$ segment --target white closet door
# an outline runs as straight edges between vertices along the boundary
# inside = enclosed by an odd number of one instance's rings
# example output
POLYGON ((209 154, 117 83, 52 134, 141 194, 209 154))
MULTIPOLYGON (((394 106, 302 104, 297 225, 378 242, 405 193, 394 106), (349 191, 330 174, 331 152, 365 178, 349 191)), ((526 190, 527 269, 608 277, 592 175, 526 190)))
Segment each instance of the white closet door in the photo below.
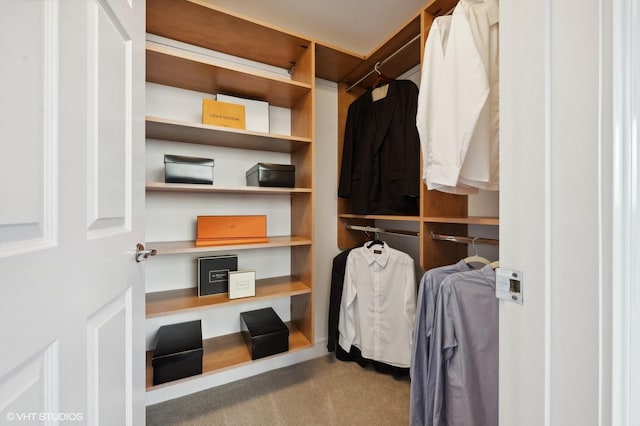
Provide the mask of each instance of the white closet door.
POLYGON ((134 261, 135 246, 144 236, 142 219, 144 196, 144 2, 133 0, 1 0, 0 5, 0 94, 0 284, 3 292, 0 298, 0 423, 133 425, 144 423, 143 266, 134 261))

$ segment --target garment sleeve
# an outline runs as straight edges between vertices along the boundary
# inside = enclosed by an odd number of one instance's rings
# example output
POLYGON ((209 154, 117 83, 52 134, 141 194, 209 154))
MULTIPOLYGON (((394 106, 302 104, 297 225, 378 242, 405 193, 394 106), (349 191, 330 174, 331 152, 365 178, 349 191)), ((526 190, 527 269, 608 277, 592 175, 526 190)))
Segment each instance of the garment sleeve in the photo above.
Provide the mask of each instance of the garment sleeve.
POLYGON ((350 251, 350 249, 341 253, 334 257, 332 265, 332 270, 330 294, 328 314, 328 339, 327 348, 329 352, 335 352, 338 335, 338 327, 340 307, 343 289, 347 256, 350 251))
POLYGON ((486 72, 465 15, 454 11, 450 28, 447 51, 448 58, 442 84, 445 90, 439 90, 436 101, 440 116, 448 118, 439 122, 436 143, 432 144, 428 181, 435 185, 456 186, 478 118, 489 94, 489 87, 486 72), (438 143, 442 137, 446 136, 445 143, 438 143))
POLYGON ((357 111, 355 100, 349 107, 345 127, 342 157, 338 191, 338 196, 342 198, 348 198, 351 196, 352 188, 353 163, 355 160, 355 152, 356 124, 355 126, 357 111))
POLYGON ((413 259, 407 256, 407 266, 405 272, 405 293, 404 297, 405 307, 405 316, 410 334, 410 341, 413 342, 416 319, 416 296, 415 273, 413 259))
MULTIPOLYGON (((423 165, 423 179, 426 184, 426 173, 428 166, 429 153, 428 126, 428 119, 427 117, 430 112, 428 95, 431 90, 430 77, 430 70, 429 68, 432 63, 430 56, 430 44, 431 36, 428 37, 425 49, 422 65, 421 79, 416 110, 416 126, 418 133, 421 146, 423 165)), ((434 25, 430 32, 434 30, 434 25)))
POLYGON ((408 81, 408 85, 407 114, 404 121, 406 126, 405 133, 406 137, 405 156, 404 160, 406 169, 405 189, 404 194, 410 197, 419 197, 421 181, 420 180, 420 138, 414 117, 417 115, 418 97, 418 88, 412 81, 408 81))
POLYGON ((352 345, 355 340, 356 333, 355 320, 355 310, 354 303, 357 293, 355 278, 356 278, 355 270, 355 263, 351 255, 353 252, 349 254, 347 262, 339 319, 339 344, 345 351, 349 352, 352 345))
POLYGON ((443 350, 446 344, 445 339, 445 331, 448 327, 447 323, 448 317, 445 308, 447 297, 449 291, 448 278, 444 279, 437 297, 433 329, 433 333, 431 339, 431 346, 429 363, 427 389, 428 399, 427 397, 426 417, 429 425, 436 425, 445 424, 446 417, 445 412, 445 394, 446 363, 443 356, 443 350))
POLYGON ((426 334, 426 299, 429 297, 425 294, 430 291, 427 284, 428 276, 428 272, 423 275, 419 286, 416 310, 416 322, 412 345, 412 353, 410 369, 410 426, 423 426, 426 424, 425 419, 425 409, 427 372, 428 350, 428 338, 426 334))

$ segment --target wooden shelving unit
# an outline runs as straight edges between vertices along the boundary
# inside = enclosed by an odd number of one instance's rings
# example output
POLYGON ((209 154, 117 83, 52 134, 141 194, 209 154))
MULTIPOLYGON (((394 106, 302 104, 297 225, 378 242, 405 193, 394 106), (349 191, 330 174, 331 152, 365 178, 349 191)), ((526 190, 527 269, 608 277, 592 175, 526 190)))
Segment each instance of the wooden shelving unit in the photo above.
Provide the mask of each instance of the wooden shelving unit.
MULTIPOLYGON (((310 347, 314 343, 313 282, 313 219, 313 158, 315 77, 338 82, 338 159, 342 156, 343 131, 348 107, 371 83, 373 75, 368 75, 376 63, 384 62, 382 72, 395 78, 420 63, 424 44, 433 18, 452 9, 458 0, 432 0, 368 55, 362 55, 304 37, 222 10, 202 0, 147 0, 147 32, 176 41, 288 70, 291 77, 270 75, 258 70, 226 63, 199 53, 199 49, 183 49, 150 42, 147 46, 147 78, 149 82, 208 93, 222 92, 259 100, 291 110, 291 136, 244 131, 175 120, 165 117, 146 117, 147 138, 182 143, 213 145, 228 148, 289 153, 296 168, 296 188, 278 189, 165 184, 160 182, 147 182, 147 192, 188 193, 211 197, 223 194, 266 195, 288 195, 291 201, 290 236, 273 236, 268 243, 226 246, 196 247, 193 241, 152 242, 145 244, 161 255, 214 253, 235 250, 291 247, 291 275, 258 282, 256 299, 291 297, 290 352, 310 347), (347 91, 359 79, 358 85, 347 91)), ((344 224, 374 226, 377 220, 413 222, 419 227, 421 266, 426 269, 458 260, 466 250, 465 246, 430 239, 431 232, 465 234, 469 225, 498 226, 498 218, 468 217, 467 197, 428 191, 422 186, 419 216, 353 215, 348 200, 338 199, 338 245, 344 248, 351 247, 367 238, 364 233, 345 229, 344 224)), ((197 298, 194 289, 176 290, 147 294, 147 316, 154 318, 179 312, 195 312, 233 304, 243 304, 243 300, 230 300, 224 296, 197 298)), ((252 363, 240 333, 205 340, 204 376, 252 363)), ((149 391, 200 378, 194 377, 158 386, 151 386, 151 351, 147 355, 147 385, 149 391)))
MULTIPOLYGON (((378 220, 393 221, 416 222, 420 224, 419 237, 421 267, 426 270, 438 266, 453 263, 466 255, 467 246, 444 241, 433 240, 430 232, 455 235, 467 235, 469 225, 499 226, 498 218, 468 216, 468 196, 455 195, 434 191, 428 191, 425 185, 421 185, 420 204, 420 216, 357 215, 351 214, 351 207, 348 199, 338 199, 338 225, 337 230, 339 247, 345 249, 363 243, 367 238, 366 233, 347 229, 344 224, 375 227, 378 220)), ((369 54, 356 66, 339 80, 338 99, 338 159, 342 158, 343 135, 348 111, 348 106, 369 87, 375 77, 375 73, 371 73, 376 63, 385 63, 380 69, 388 76, 396 77, 421 63, 424 45, 434 17, 445 14, 455 7, 457 0, 431 0, 425 4, 424 8, 369 54), (351 87, 358 81, 357 87, 351 87)), ((349 60, 347 52, 332 51, 325 54, 336 61, 336 66, 349 60)))
MULTIPOLYGON (((194 241, 174 241, 146 242, 146 247, 157 251, 155 262, 162 262, 165 256, 181 254, 197 256, 210 253, 249 250, 264 250, 264 255, 269 257, 271 248, 289 247, 291 265, 288 275, 256 280, 256 297, 230 300, 226 294, 198 297, 196 288, 180 288, 147 294, 147 318, 158 318, 188 312, 196 315, 212 309, 280 298, 290 298, 290 352, 310 347, 314 343, 313 287, 313 165, 314 112, 316 47, 312 40, 233 14, 200 0, 147 0, 147 32, 168 39, 167 43, 148 42, 146 49, 147 82, 209 94, 223 93, 267 102, 272 106, 289 109, 291 113, 291 136, 234 129, 153 116, 146 117, 146 139, 191 144, 211 145, 239 150, 237 155, 246 155, 248 150, 290 153, 290 162, 296 169, 296 188, 271 188, 240 186, 169 184, 162 182, 146 182, 147 193, 190 194, 214 199, 219 203, 230 199, 219 195, 232 194, 250 198, 267 194, 290 198, 290 235, 269 237, 268 243, 196 247, 194 241), (217 55, 206 55, 208 50, 256 62, 255 67, 218 59, 217 55), (286 71, 270 73, 262 65, 274 66, 286 71)), ((151 350, 147 355, 147 390, 151 391, 181 383, 200 380, 205 376, 251 363, 250 355, 240 333, 205 339, 204 347, 203 374, 158 386, 152 386, 151 350)))

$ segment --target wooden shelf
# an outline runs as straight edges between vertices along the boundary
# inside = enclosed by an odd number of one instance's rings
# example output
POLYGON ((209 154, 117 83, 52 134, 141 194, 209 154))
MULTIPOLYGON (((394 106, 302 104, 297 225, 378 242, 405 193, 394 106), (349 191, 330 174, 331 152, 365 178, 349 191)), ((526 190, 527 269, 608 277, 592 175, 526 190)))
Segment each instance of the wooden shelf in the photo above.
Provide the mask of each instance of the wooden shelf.
POLYGON ((407 216, 385 215, 367 215, 345 214, 339 214, 339 218, 352 219, 362 219, 379 220, 402 221, 413 221, 418 222, 422 219, 418 216, 407 216))
POLYGON ((276 188, 264 187, 242 186, 223 186, 199 184, 185 184, 175 183, 153 182, 146 182, 146 192, 173 192, 208 193, 251 194, 279 195, 298 194, 308 194, 313 191, 309 188, 276 188))
POLYGON ((212 94, 225 93, 268 102, 272 105, 290 109, 297 105, 301 100, 311 92, 311 85, 287 79, 272 77, 265 73, 247 71, 245 68, 218 65, 214 60, 192 52, 150 42, 147 42, 146 55, 146 80, 149 82, 212 94))
MULTIPOLYGON (((146 356, 146 389, 149 391, 162 387, 169 386, 182 382, 197 380, 204 376, 244 365, 283 354, 277 354, 269 357, 254 361, 251 358, 241 333, 233 333, 235 334, 226 335, 209 339, 203 340, 203 371, 202 375, 193 376, 175 381, 165 383, 157 386, 153 386, 153 374, 152 359, 153 351, 147 351, 146 356)), ((309 340, 298 330, 291 323, 287 323, 290 332, 289 341, 289 349, 288 353, 313 346, 309 340)))
POLYGON ((235 250, 258 249, 266 248, 287 247, 311 245, 312 241, 306 238, 291 236, 275 236, 269 238, 268 243, 241 244, 214 246, 197 247, 193 241, 157 242, 149 242, 144 244, 150 249, 155 249, 157 255, 200 253, 235 250))
POLYGON ((316 76, 331 81, 338 82, 342 82, 349 73, 366 59, 365 55, 360 55, 337 47, 322 43, 316 43, 316 76))
POLYGON ((146 137, 150 139, 156 139, 235 148, 276 152, 294 152, 301 147, 311 145, 311 139, 306 137, 298 137, 268 134, 196 123, 192 123, 155 117, 146 116, 146 137))
POLYGON ((499 218, 495 217, 476 217, 472 216, 470 217, 422 217, 423 221, 427 223, 445 223, 458 224, 481 225, 492 225, 499 226, 499 218))
POLYGON ((298 62, 300 57, 311 44, 310 40, 258 22, 249 18, 241 17, 213 6, 201 0, 184 1, 168 0, 147 0, 146 27, 147 32, 209 49, 286 69, 298 62))
POLYGON ((224 305, 238 304, 252 302, 256 300, 299 295, 311 292, 311 288, 301 281, 295 280, 289 276, 256 280, 256 293, 254 297, 235 299, 228 299, 228 293, 199 297, 195 287, 183 289, 149 293, 146 294, 146 317, 149 318, 171 314, 181 313, 196 310, 216 307, 224 305))

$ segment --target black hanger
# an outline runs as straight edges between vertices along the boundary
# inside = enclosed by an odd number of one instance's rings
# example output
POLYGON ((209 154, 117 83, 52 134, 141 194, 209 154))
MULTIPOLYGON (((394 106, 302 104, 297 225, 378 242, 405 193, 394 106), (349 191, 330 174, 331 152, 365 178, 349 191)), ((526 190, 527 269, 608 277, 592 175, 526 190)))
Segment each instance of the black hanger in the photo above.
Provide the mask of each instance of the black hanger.
POLYGON ((378 237, 378 235, 376 231, 375 238, 375 239, 369 242, 366 247, 369 249, 373 246, 376 245, 380 245, 384 246, 384 241, 380 240, 378 237))
POLYGON ((371 248, 373 246, 378 244, 384 246, 384 241, 378 240, 373 240, 367 244, 367 248, 371 248))

